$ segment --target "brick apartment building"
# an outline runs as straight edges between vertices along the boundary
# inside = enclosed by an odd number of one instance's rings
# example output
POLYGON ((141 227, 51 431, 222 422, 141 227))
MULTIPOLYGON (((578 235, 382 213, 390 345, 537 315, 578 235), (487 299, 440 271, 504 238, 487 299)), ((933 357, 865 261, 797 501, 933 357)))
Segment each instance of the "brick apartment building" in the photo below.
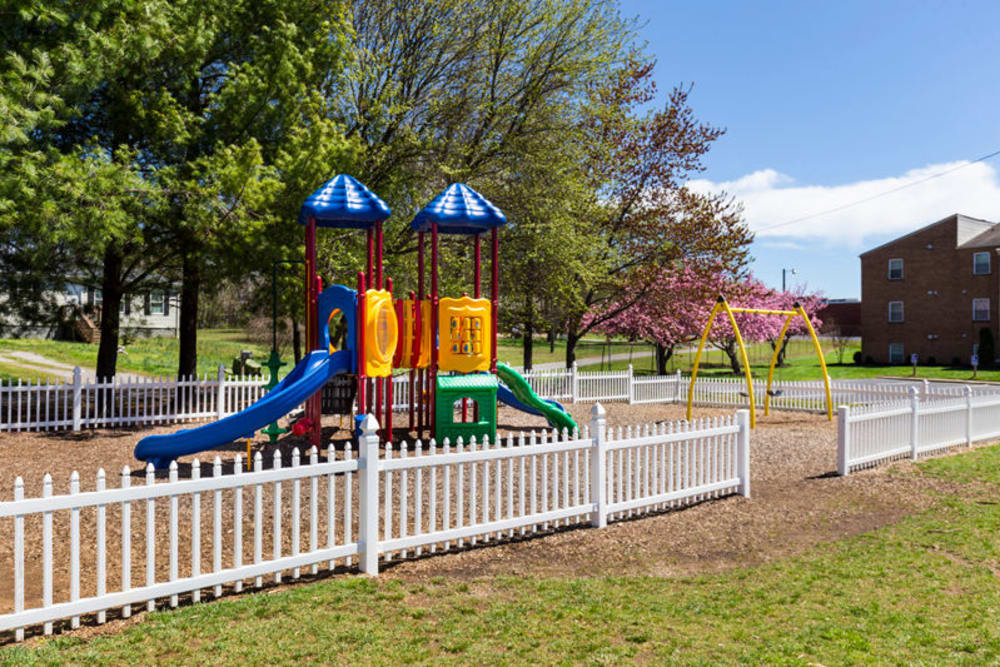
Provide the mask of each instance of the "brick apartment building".
POLYGON ((876 363, 908 363, 911 353, 918 354, 921 363, 968 364, 972 354, 977 352, 981 328, 990 328, 996 341, 1000 300, 1000 224, 955 214, 861 254, 862 290, 862 356, 876 363))

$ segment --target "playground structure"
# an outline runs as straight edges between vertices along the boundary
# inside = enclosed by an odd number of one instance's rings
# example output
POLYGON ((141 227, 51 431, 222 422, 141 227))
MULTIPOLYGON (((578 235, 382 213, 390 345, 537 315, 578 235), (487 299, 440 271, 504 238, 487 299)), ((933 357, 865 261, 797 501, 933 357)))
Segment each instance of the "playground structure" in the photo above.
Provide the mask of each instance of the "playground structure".
POLYGON ((306 356, 260 400, 240 412, 201 427, 142 438, 135 450, 135 456, 161 469, 180 456, 193 454, 238 440, 250 439, 258 429, 276 429, 275 422, 304 403, 306 408, 295 432, 308 436, 310 445, 321 446, 324 387, 331 385, 340 395, 328 413, 345 414, 356 404, 357 420, 371 413, 383 427, 379 433, 383 443, 393 440, 393 370, 408 372, 408 431, 421 439, 428 433, 439 441, 472 438, 496 440, 497 401, 546 419, 552 427, 573 431, 577 426, 559 402, 540 398, 515 370, 497 361, 497 348, 499 228, 507 222, 503 213, 479 193, 460 183, 451 184, 416 215, 409 226, 417 235, 417 289, 404 298, 393 299, 393 280, 383 274, 383 224, 392 211, 378 196, 349 175, 338 175, 308 197, 299 212, 299 223, 305 226, 305 266, 306 356), (365 270, 356 272, 356 289, 338 283, 324 289, 317 268, 316 229, 321 228, 365 230, 368 254, 365 270), (439 293, 439 247, 441 234, 473 236, 473 296, 441 297, 439 293), (490 299, 481 297, 481 237, 489 232, 491 244, 490 299), (430 268, 425 270, 426 235, 430 235, 430 268), (424 291, 429 276, 430 291, 424 291))
POLYGON ((701 337, 692 367, 688 395, 686 416, 689 421, 692 417, 694 394, 701 355, 715 318, 721 312, 725 312, 732 327, 739 350, 746 380, 750 415, 750 428, 756 428, 756 403, 754 394, 753 381, 746 349, 734 313, 743 313, 784 316, 785 320, 779 334, 769 366, 764 404, 765 416, 769 414, 774 370, 782 344, 793 319, 801 317, 812 340, 820 364, 825 388, 827 417, 831 422, 833 418, 833 405, 830 381, 823 352, 817 336, 808 315, 800 304, 796 302, 791 310, 756 309, 730 306, 724 296, 720 295, 711 311, 701 337))

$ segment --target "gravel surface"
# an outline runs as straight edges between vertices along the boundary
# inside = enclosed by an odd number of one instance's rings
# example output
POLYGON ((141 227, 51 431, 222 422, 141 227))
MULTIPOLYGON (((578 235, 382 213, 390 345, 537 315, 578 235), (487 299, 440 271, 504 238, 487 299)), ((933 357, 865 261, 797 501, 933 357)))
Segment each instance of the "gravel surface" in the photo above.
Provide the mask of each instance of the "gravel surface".
MULTIPOLYGON (((836 426, 821 416, 786 412, 760 418, 751 438, 752 498, 728 497, 609 525, 606 530, 594 530, 585 524, 556 528, 546 534, 455 550, 448 554, 398 560, 386 566, 386 575, 416 580, 432 577, 473 578, 496 575, 567 576, 626 575, 676 576, 719 571, 793 555, 811 546, 878 528, 934 504, 933 490, 957 490, 943 482, 914 474, 912 465, 903 462, 842 477, 836 477, 836 426)), ((133 467, 131 485, 146 484, 140 463, 131 458, 137 439, 151 433, 173 432, 178 426, 136 430, 100 430, 77 433, 38 433, 0 434, 0 499, 12 499, 15 475, 23 476, 27 498, 40 495, 44 473, 52 474, 55 494, 68 492, 71 471, 79 471, 82 491, 93 490, 98 467, 107 470, 109 487, 119 487, 122 466, 133 467)), ((613 427, 683 419, 681 405, 606 405, 608 424, 613 427)), ((55 601, 68 599, 68 511, 55 513, 55 601)), ((0 614, 12 610, 12 547, 13 519, 2 519, 0 531, 0 614)), ((132 572, 135 585, 145 580, 145 503, 132 503, 132 572)), ((501 407, 499 417, 501 435, 543 428, 542 419, 501 407)), ((183 577, 190 569, 191 501, 180 499, 180 573, 183 577)), ((157 580, 167 578, 167 503, 157 502, 157 580)), ((211 571, 211 494, 203 494, 201 502, 202 529, 202 571, 211 571)), ((91 539, 82 543, 82 595, 93 595, 95 554, 91 539)), ((28 559, 27 606, 41 603, 40 556, 28 559)), ((235 446, 201 455, 203 477, 211 474, 210 459, 219 454, 228 475, 235 457, 246 449, 235 446)), ((244 563, 252 559, 252 490, 244 491, 244 563)), ((232 491, 224 492, 224 564, 232 559, 232 491)), ((347 434, 334 416, 324 420, 324 437, 334 442, 340 458, 347 434)), ((286 555, 290 548, 291 483, 282 487, 284 523, 282 550, 286 555)), ((27 519, 28 554, 40 554, 41 518, 27 519)), ((109 591, 120 587, 120 553, 115 546, 108 552, 109 591)), ((108 540, 111 545, 120 544, 120 507, 108 507, 108 540)), ((289 465, 291 447, 305 445, 304 439, 290 436, 280 441, 284 465, 289 465)), ((589 423, 590 404, 567 405, 579 425, 589 423)), ((81 512, 82 536, 93 536, 94 509, 81 512)), ((264 554, 271 555, 270 513, 264 524, 264 554)), ((731 410, 700 409, 696 418, 732 414, 731 410)), ((180 476, 189 478, 193 456, 181 459, 180 476)), ((274 489, 264 486, 264 508, 270 507, 274 489)), ((326 544, 325 518, 320 520, 319 542, 326 544)), ((307 548, 308 524, 302 522, 302 546, 307 548)), ((308 485, 303 483, 302 508, 308 507, 308 485)), ((265 450, 269 468, 273 450, 265 450)), ((343 536, 343 526, 337 526, 338 540, 343 536)), ((342 499, 342 479, 336 488, 342 499)))

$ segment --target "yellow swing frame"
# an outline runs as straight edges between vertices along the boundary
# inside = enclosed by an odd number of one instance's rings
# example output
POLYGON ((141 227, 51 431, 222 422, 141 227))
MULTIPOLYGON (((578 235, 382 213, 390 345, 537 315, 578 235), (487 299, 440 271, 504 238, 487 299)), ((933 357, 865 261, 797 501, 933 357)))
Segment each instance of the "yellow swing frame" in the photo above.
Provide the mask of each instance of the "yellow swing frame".
POLYGON ((801 317, 810 335, 819 360, 825 386, 827 413, 828 419, 832 421, 833 413, 830 380, 821 346, 808 316, 801 304, 795 303, 792 310, 777 310, 730 307, 724 296, 720 295, 710 314, 699 343, 692 369, 687 402, 687 420, 691 419, 696 378, 702 353, 716 315, 721 312, 726 312, 735 334, 736 341, 739 347, 748 390, 751 429, 756 427, 755 401, 750 366, 740 330, 733 313, 750 313, 768 315, 780 315, 786 318, 774 349, 768 373, 764 406, 764 415, 769 415, 770 401, 774 370, 782 343, 792 320, 796 317, 801 317))

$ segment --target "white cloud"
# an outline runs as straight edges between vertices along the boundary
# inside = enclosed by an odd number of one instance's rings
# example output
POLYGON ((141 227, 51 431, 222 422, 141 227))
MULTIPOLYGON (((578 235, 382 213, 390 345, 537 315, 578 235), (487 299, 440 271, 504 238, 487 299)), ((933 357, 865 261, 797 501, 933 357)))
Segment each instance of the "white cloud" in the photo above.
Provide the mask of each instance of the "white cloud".
POLYGON ((760 243, 763 247, 788 250, 804 250, 807 246, 799 242, 784 240, 772 240, 770 241, 764 241, 760 243))
POLYGON ((693 180, 688 184, 693 190, 704 192, 726 191, 744 203, 747 222, 760 239, 794 239, 806 241, 824 241, 831 245, 859 248, 877 236, 881 239, 902 234, 955 213, 996 221, 1000 219, 1000 182, 996 169, 986 163, 953 162, 932 165, 908 171, 900 176, 829 186, 795 184, 794 178, 771 169, 759 170, 733 181, 715 182, 704 179, 693 180), (968 165, 958 170, 868 202, 792 224, 772 229, 768 227, 853 203, 963 165, 968 165))

